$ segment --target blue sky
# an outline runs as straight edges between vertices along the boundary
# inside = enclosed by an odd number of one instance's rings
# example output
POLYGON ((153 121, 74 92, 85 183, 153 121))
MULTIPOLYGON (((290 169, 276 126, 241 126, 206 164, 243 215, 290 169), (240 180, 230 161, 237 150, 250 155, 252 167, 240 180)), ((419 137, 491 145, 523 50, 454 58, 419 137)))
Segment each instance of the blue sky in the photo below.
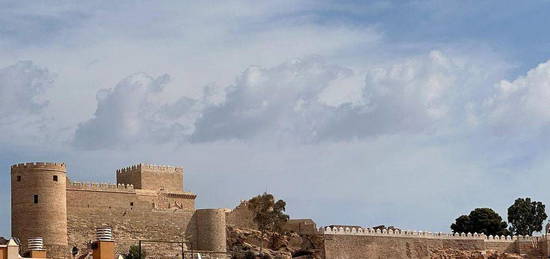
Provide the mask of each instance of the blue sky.
POLYGON ((342 224, 369 226, 384 224, 414 230, 447 231, 455 218, 477 207, 492 207, 506 219, 506 209, 516 198, 528 196, 546 203, 550 200, 546 185, 550 164, 546 161, 550 120, 550 37, 546 31, 550 1, 281 1, 263 2, 176 1, 154 2, 131 1, 74 3, 70 1, 38 2, 0 1, 0 169, 0 219, 0 236, 10 236, 9 165, 21 162, 34 161, 67 162, 70 178, 80 181, 113 182, 115 169, 141 162, 184 166, 187 190, 198 193, 197 207, 234 207, 242 200, 267 190, 286 200, 293 218, 313 218, 319 225, 342 224))

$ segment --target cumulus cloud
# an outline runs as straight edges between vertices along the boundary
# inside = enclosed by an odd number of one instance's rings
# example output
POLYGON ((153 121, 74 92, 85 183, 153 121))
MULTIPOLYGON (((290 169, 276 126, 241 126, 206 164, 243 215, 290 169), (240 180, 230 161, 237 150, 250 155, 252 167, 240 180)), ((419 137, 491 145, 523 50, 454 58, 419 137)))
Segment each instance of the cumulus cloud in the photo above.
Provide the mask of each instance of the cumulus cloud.
POLYGON ((48 112, 50 107, 51 101, 46 94, 54 85, 54 81, 55 75, 47 69, 39 66, 30 61, 20 61, 12 65, 0 69, 0 133, 0 143, 35 144, 39 143, 44 144, 47 142, 58 141, 60 133, 52 121, 55 120, 55 115, 48 112))
POLYGON ((452 55, 439 51, 431 51, 430 53, 383 65, 370 66, 362 73, 345 67, 328 64, 320 58, 298 59, 269 69, 254 67, 244 72, 235 83, 227 89, 225 102, 219 105, 207 106, 196 123, 196 129, 191 139, 195 141, 209 141, 223 139, 245 139, 267 134, 272 137, 291 135, 303 140, 316 141, 331 139, 349 139, 388 134, 401 134, 422 133, 447 130, 458 125, 469 124, 476 111, 471 107, 478 107, 484 87, 493 83, 500 74, 500 68, 484 69, 480 61, 452 55), (350 92, 356 94, 346 96, 337 101, 330 99, 334 92, 350 92))
POLYGON ((484 68, 481 60, 465 56, 455 55, 435 50, 429 53, 386 64, 376 65, 369 67, 366 72, 359 105, 341 105, 335 108, 330 114, 331 118, 319 132, 320 138, 331 138, 344 139, 389 134, 406 134, 443 133, 457 127, 461 128, 466 124, 471 124, 471 117, 476 115, 472 107, 477 107, 484 94, 484 89, 501 75, 504 67, 496 65, 491 68, 484 68))
POLYGON ((77 130, 75 140, 77 146, 92 148, 123 146, 136 142, 210 142, 222 140, 249 140, 260 139, 311 143, 320 141, 343 140, 395 134, 443 134, 466 127, 476 128, 484 89, 496 82, 502 70, 498 65, 491 69, 483 69, 480 60, 433 50, 426 54, 382 64, 369 66, 364 69, 355 69, 332 64, 319 56, 291 60, 270 68, 254 66, 247 68, 229 87, 221 88, 211 85, 204 87, 201 98, 182 97, 171 104, 158 97, 169 76, 153 78, 144 74, 133 75, 123 80, 112 89, 98 91, 98 106, 94 118, 81 124, 77 130))
POLYGON ((159 95, 170 79, 168 75, 153 77, 143 73, 138 73, 121 80, 114 88, 100 90, 97 94, 97 109, 93 118, 80 124, 76 130, 73 144, 78 147, 90 149, 105 148, 124 146, 154 141, 173 140, 178 132, 185 132, 185 126, 176 122, 195 102, 184 97, 172 105, 165 104, 159 99, 159 95), (179 109, 183 112, 175 112, 179 109))
POLYGON ((495 86, 495 93, 484 101, 484 115, 493 132, 499 135, 519 135, 523 137, 530 136, 536 136, 541 133, 548 132, 550 124, 550 60, 530 70, 523 76, 511 81, 503 80, 495 86))
POLYGON ((234 84, 226 89, 225 101, 221 104, 206 106, 196 123, 196 128, 191 139, 197 142, 225 139, 251 139, 257 136, 268 134, 272 137, 283 137, 296 136, 304 138, 309 138, 315 134, 317 120, 323 120, 324 116, 313 117, 314 113, 322 112, 325 107, 318 97, 334 80, 351 76, 353 71, 344 67, 329 64, 319 58, 308 58, 306 59, 295 59, 272 68, 251 67, 241 74, 234 84))
POLYGON ((23 116, 40 113, 44 107, 48 104, 48 101, 43 99, 42 96, 46 90, 52 86, 54 75, 44 68, 39 67, 30 61, 20 61, 13 65, 5 67, 0 69, 0 95, 3 99, 0 103, 0 118, 2 118, 1 124, 9 123, 13 120, 19 120, 23 116))

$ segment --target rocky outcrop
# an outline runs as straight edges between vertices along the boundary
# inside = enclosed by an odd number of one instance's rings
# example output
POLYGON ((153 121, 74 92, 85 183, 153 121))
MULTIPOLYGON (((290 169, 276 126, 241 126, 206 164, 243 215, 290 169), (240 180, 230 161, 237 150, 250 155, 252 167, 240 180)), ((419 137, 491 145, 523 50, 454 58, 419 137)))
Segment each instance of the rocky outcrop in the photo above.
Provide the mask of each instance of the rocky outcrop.
POLYGON ((228 250, 234 254, 236 258, 244 258, 247 253, 259 254, 262 245, 262 252, 268 255, 264 258, 311 258, 322 259, 323 244, 322 235, 302 235, 292 232, 282 234, 271 232, 266 233, 263 237, 260 231, 252 229, 243 229, 227 226, 227 244, 228 250))

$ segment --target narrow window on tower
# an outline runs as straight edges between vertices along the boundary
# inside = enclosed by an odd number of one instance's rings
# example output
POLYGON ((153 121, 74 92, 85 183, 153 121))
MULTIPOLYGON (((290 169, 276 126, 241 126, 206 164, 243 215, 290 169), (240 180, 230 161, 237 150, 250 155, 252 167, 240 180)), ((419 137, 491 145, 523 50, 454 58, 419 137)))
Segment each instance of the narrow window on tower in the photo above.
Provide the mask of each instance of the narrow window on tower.
POLYGON ((37 202, 38 204, 38 195, 34 195, 33 197, 35 205, 37 202))
POLYGON ((21 176, 17 176, 17 181, 20 182, 21 180, 21 176))
POLYGON ((135 204, 132 202, 130 202, 130 206, 133 206, 135 204))
POLYGON ((57 181, 56 182, 58 181, 58 176, 56 175, 53 176, 53 181, 57 181))

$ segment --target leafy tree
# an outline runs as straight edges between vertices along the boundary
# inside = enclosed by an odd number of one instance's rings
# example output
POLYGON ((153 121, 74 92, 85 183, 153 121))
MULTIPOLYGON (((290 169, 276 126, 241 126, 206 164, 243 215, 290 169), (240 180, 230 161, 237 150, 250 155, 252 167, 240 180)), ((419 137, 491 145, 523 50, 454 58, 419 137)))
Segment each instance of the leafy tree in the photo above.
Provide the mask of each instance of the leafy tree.
MULTIPOLYGON (((286 204, 283 200, 279 200, 275 201, 275 197, 271 194, 265 193, 252 198, 248 203, 249 208, 253 213, 253 219, 256 224, 261 232, 261 239, 263 240, 264 235, 267 231, 276 232, 281 232, 284 225, 288 220, 290 216, 284 213, 286 204)), ((262 254, 263 242, 261 241, 260 250, 260 254, 262 254)))
POLYGON ((124 257, 125 259, 145 259, 146 257, 146 253, 142 246, 141 253, 141 258, 140 258, 139 253, 139 246, 137 245, 133 245, 131 246, 130 247, 128 253, 124 255, 124 257))
POLYGON ((487 235, 509 235, 509 231, 507 229, 507 224, 496 212, 489 208, 476 208, 467 215, 463 215, 457 218, 455 222, 450 226, 454 233, 458 232, 467 233, 483 233, 487 235))
POLYGON ((541 202, 533 201, 529 198, 518 198, 508 209, 508 220, 510 224, 509 230, 515 234, 520 235, 532 235, 533 232, 537 232, 542 230, 544 221, 547 217, 547 214, 545 212, 545 205, 541 202))

